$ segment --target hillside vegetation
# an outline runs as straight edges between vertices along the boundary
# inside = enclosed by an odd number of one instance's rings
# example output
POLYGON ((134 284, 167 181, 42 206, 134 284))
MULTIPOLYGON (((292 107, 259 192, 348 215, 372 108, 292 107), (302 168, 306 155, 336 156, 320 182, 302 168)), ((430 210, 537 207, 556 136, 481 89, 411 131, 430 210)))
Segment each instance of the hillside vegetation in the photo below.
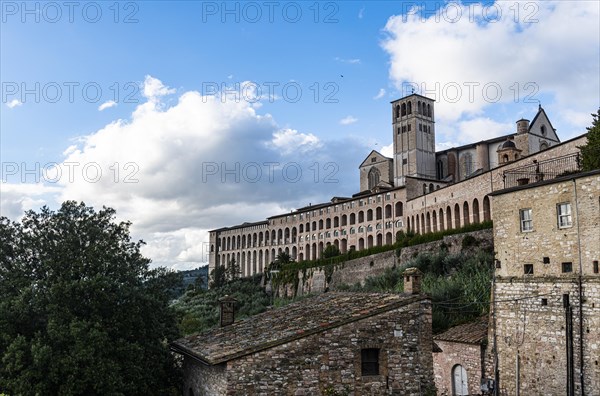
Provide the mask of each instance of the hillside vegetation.
POLYGON ((433 320, 433 332, 438 333, 458 324, 467 322, 487 313, 489 309, 491 288, 493 256, 491 252, 477 249, 449 256, 447 250, 442 248, 436 254, 421 254, 400 267, 388 268, 383 275, 366 278, 364 286, 359 284, 342 286, 341 290, 372 292, 403 292, 403 271, 409 267, 415 267, 423 272, 422 292, 431 296, 433 320))

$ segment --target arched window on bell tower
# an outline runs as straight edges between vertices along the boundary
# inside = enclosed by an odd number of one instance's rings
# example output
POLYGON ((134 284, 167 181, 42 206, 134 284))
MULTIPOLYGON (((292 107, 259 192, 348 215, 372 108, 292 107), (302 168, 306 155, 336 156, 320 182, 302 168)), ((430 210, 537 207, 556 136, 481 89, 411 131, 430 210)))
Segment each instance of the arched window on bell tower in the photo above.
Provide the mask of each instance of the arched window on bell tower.
POLYGON ((412 104, 409 100, 407 108, 407 114, 412 114, 412 104))
POLYGON ((406 103, 402 103, 401 108, 401 115, 402 117, 406 116, 407 112, 406 114, 406 103))
POLYGON ((368 186, 369 190, 373 189, 375 187, 379 184, 380 180, 380 172, 377 168, 373 167, 369 170, 368 177, 368 186))
POLYGON ((395 107, 395 112, 394 116, 396 119, 400 117, 400 107, 401 106, 397 105, 395 107))

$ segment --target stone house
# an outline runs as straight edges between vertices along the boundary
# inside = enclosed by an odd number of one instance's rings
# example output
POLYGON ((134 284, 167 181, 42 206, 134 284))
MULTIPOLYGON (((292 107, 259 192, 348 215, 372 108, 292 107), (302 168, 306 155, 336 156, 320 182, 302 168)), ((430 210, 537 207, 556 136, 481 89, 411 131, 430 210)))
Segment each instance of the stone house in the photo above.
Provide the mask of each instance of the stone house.
POLYGON ((330 292, 311 297, 204 333, 190 336, 173 342, 170 348, 184 357, 184 395, 207 395, 323 395, 334 394, 357 395, 423 395, 433 391, 431 304, 427 297, 419 294, 391 294, 330 292))
POLYGON ((434 336, 433 364, 436 387, 439 395, 480 395, 482 391, 482 383, 487 385, 488 381, 486 377, 486 354, 488 327, 488 317, 486 316, 474 322, 455 326, 440 334, 434 336))
POLYGON ((497 355, 496 376, 501 395, 600 395, 600 270, 600 170, 575 174, 506 189, 492 194, 493 204, 494 239, 496 254, 492 309, 494 319, 490 335, 494 342, 497 355))

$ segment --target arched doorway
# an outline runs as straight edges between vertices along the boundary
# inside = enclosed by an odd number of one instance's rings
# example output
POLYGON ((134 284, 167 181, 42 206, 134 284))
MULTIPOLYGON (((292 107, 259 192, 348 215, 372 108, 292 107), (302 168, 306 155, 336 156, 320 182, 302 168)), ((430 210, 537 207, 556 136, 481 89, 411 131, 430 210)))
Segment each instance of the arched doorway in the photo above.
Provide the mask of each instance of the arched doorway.
POLYGON ((453 396, 464 396, 469 395, 468 388, 467 373, 463 366, 459 365, 453 366, 452 374, 452 378, 453 396))

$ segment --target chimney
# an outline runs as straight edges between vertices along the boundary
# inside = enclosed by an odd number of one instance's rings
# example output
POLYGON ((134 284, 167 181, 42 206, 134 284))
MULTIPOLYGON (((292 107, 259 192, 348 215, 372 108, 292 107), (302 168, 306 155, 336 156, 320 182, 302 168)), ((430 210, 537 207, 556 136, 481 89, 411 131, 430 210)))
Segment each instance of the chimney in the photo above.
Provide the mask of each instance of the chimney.
POLYGON ((419 294, 421 291, 421 282, 423 274, 418 268, 414 267, 409 267, 404 272, 404 292, 410 294, 419 294))
POLYGON ((220 326, 223 327, 230 325, 234 323, 235 305, 237 301, 236 299, 228 295, 227 295, 220 299, 219 298, 220 308, 220 326))
POLYGON ((517 124, 517 134, 524 134, 528 133, 530 121, 522 118, 516 122, 517 124))

